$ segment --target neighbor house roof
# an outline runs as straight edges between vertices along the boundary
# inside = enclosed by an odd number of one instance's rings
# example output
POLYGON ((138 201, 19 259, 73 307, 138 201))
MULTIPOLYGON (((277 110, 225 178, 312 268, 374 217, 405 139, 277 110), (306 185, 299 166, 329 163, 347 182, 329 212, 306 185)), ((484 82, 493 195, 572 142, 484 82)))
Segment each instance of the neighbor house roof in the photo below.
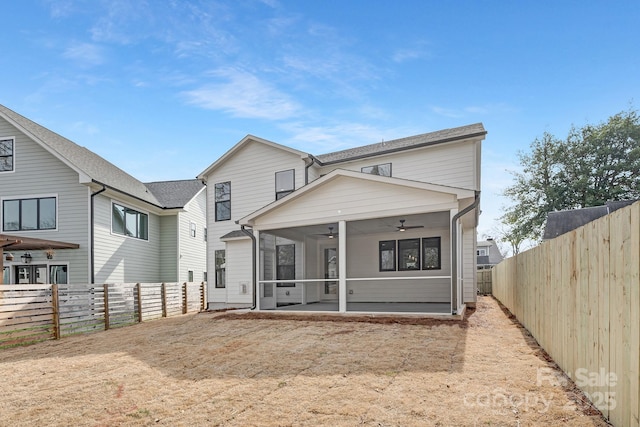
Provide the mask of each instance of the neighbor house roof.
POLYGON ((543 236, 543 240, 552 239, 582 226, 590 222, 631 204, 636 200, 628 200, 626 201, 611 201, 606 204, 607 205, 570 210, 551 212, 548 215, 543 236))
POLYGON ((504 258, 495 240, 488 240, 484 241, 477 241, 477 248, 488 248, 488 255, 484 256, 477 256, 477 264, 490 264, 494 265, 500 263, 504 258))
POLYGON ((145 183, 147 187, 165 208, 182 208, 190 201, 201 191, 206 187, 200 180, 194 179, 189 180, 164 181, 145 183))
POLYGON ((481 123, 471 124, 471 125, 441 130, 409 137, 372 144, 353 148, 317 156, 315 157, 323 164, 329 164, 384 154, 397 151, 433 145, 486 135, 486 131, 481 123))
POLYGON ((161 182, 152 183, 148 186, 88 149, 73 142, 0 104, 0 116, 38 143, 53 155, 81 175, 81 182, 93 181, 161 208, 167 208, 182 207, 203 187, 202 183, 196 180, 161 182))

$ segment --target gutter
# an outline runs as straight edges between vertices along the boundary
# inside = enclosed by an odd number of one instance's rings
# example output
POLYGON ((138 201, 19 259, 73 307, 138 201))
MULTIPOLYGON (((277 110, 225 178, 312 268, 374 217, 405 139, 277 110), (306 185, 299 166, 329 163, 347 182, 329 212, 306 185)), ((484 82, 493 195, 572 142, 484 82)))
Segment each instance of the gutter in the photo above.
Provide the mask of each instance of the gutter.
POLYGON ((310 163, 305 165, 305 184, 306 186, 309 182, 309 168, 315 163, 316 163, 321 166, 322 166, 321 162, 315 157, 313 155, 309 154, 307 158, 304 159, 306 164, 306 159, 311 159, 310 163))
POLYGON ((90 240, 90 268, 91 284, 95 284, 95 243, 94 220, 94 197, 103 192, 106 191, 106 186, 102 183, 102 189, 98 190, 97 192, 91 193, 90 198, 90 240))
POLYGON ((253 233, 246 229, 244 225, 242 225, 241 230, 244 234, 250 237, 252 241, 252 286, 253 292, 252 294, 253 304, 249 310, 255 310, 257 303, 257 288, 256 265, 256 258, 257 242, 255 237, 253 233))
POLYGON ((458 277, 457 270, 458 266, 457 251, 457 221, 463 216, 479 206, 480 198, 480 191, 475 191, 475 199, 473 203, 455 215, 452 219, 451 225, 452 237, 452 273, 451 271, 453 289, 452 290, 452 313, 453 315, 457 314, 457 308, 458 304, 457 297, 457 283, 458 277))

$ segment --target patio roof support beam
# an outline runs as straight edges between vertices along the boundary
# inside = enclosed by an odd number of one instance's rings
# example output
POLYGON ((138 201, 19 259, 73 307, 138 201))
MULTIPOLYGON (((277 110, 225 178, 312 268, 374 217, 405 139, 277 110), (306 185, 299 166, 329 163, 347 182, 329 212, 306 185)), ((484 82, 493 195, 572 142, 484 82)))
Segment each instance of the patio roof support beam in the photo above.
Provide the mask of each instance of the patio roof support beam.
POLYGON ((347 306, 347 284, 346 280, 347 266, 347 253, 346 240, 347 236, 346 221, 340 220, 338 223, 338 288, 339 312, 343 313, 346 312, 347 306))

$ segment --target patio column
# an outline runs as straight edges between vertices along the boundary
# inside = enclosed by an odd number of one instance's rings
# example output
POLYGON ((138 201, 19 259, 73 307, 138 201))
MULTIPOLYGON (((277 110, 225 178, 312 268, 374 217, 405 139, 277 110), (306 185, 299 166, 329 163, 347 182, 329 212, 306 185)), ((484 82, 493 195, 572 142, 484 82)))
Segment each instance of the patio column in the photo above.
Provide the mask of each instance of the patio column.
POLYGON ((261 280, 260 270, 261 260, 260 233, 257 229, 253 229, 253 233, 256 240, 256 245, 254 257, 255 262, 253 267, 254 269, 254 275, 253 275, 255 287, 253 297, 256 305, 255 309, 259 312, 261 308, 260 305, 260 295, 261 297, 260 289, 260 285, 259 281, 261 280))
POLYGON ((457 302, 458 293, 457 289, 458 277, 458 267, 459 263, 458 256, 458 225, 457 221, 453 225, 453 220, 458 212, 458 209, 450 209, 450 219, 449 223, 451 228, 450 231, 450 255, 451 263, 450 267, 451 287, 450 299, 451 301, 451 307, 450 312, 452 313, 457 310, 458 300, 457 302))
POLYGON ((346 243, 346 221, 342 220, 338 222, 338 288, 339 312, 343 313, 347 311, 347 293, 346 274, 347 266, 346 243))

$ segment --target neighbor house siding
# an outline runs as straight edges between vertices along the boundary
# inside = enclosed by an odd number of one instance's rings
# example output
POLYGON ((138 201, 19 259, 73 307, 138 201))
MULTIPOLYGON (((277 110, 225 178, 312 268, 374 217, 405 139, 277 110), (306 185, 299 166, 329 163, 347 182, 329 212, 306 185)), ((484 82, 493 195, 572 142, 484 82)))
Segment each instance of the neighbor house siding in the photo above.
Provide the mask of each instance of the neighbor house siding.
MULTIPOLYGON (((295 189, 301 188, 304 183, 304 161, 296 154, 256 142, 249 142, 224 163, 207 176, 207 207, 209 239, 207 250, 207 269, 212 275, 215 270, 215 250, 224 250, 226 245, 219 239, 224 235, 240 228, 235 221, 275 201, 275 172, 291 169, 295 169, 295 189), (231 182, 231 220, 215 222, 215 183, 231 182)), ((229 250, 234 251, 235 246, 230 243, 227 252, 227 265, 235 267, 237 261, 244 266, 250 266, 252 261, 250 249, 243 252, 237 251, 233 253, 234 260, 232 265, 229 250)), ((236 301, 237 291, 221 289, 209 286, 209 302, 223 302, 228 294, 228 302, 236 301)), ((251 267, 233 273, 237 282, 251 282, 251 267)), ((241 296, 241 301, 247 300, 246 296, 241 296)), ((227 280, 231 279, 227 270, 227 280)))
POLYGON ((198 195, 185 206, 184 211, 179 213, 180 232, 179 236, 180 252, 179 258, 180 268, 179 280, 184 282, 188 280, 188 270, 193 271, 193 281, 200 282, 204 280, 203 274, 207 269, 206 260, 207 246, 204 237, 204 228, 207 226, 206 221, 206 190, 204 189, 198 195), (191 237, 191 223, 196 224, 196 237, 191 237))
POLYGON ((178 222, 177 215, 165 216, 159 218, 160 224, 160 280, 164 282, 173 282, 178 281, 178 243, 177 239, 178 233, 178 222))
MULTIPOLYGON (((80 249, 57 250, 53 260, 47 260, 43 251, 31 251, 33 258, 32 264, 52 264, 69 263, 69 280, 76 283, 86 283, 90 280, 88 264, 89 256, 88 234, 89 226, 89 191, 87 187, 79 183, 79 178, 77 173, 5 120, 0 118, 0 136, 15 137, 14 150, 14 172, 0 173, 0 198, 4 199, 37 197, 55 195, 57 199, 57 230, 1 232, 28 237, 47 239, 80 244, 80 249)), ((2 208, 0 204, 0 217, 2 214, 2 208)), ((17 253, 16 262, 20 259, 17 253)))
POLYGON ((324 166, 320 172, 323 176, 335 169, 346 169, 360 172, 362 167, 377 165, 387 163, 392 163, 392 176, 405 179, 475 190, 479 190, 479 177, 476 172, 477 148, 481 142, 463 141, 415 149, 389 154, 324 166))
POLYGON ((101 195, 95 196, 95 279, 97 283, 138 282, 161 282, 160 267, 160 218, 143 207, 122 202, 117 199, 101 195), (111 225, 112 201, 116 202, 148 214, 149 224, 149 240, 142 240, 111 233, 111 225))

